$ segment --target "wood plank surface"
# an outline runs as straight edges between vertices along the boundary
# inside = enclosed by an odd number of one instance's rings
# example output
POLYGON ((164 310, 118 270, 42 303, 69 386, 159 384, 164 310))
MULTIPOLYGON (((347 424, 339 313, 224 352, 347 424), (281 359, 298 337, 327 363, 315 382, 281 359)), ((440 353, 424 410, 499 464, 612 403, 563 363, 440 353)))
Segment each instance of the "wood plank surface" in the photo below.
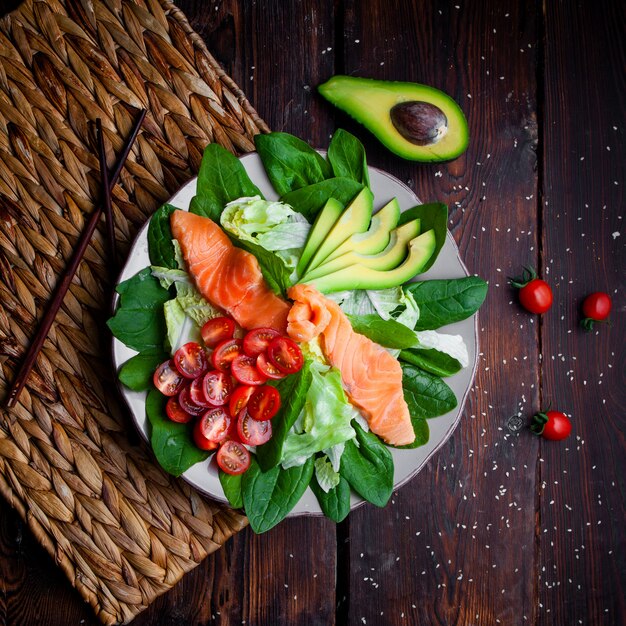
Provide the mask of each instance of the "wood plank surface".
POLYGON ((546 275, 554 287, 555 305, 542 326, 542 405, 550 405, 571 415, 574 436, 565 445, 542 441, 540 470, 541 490, 539 521, 541 528, 538 608, 540 625, 569 624, 617 625, 626 623, 625 463, 626 399, 626 322, 625 318, 626 232, 624 225, 625 117, 625 90, 624 3, 605 3, 601 11, 592 3, 546 3, 545 32, 543 179, 543 231, 542 254, 546 275), (615 299, 611 326, 601 324, 589 334, 579 327, 581 301, 589 292, 606 291, 615 299))
MULTIPOLYGON (((179 0, 179 4, 227 72, 239 83, 272 129, 289 131, 323 148, 334 128, 345 127, 364 141, 370 163, 397 175, 425 201, 442 200, 450 204, 450 227, 469 270, 490 281, 490 294, 480 316, 481 363, 459 429, 418 476, 397 492, 384 511, 365 505, 338 527, 323 519, 291 519, 261 537, 244 530, 138 617, 135 624, 250 624, 256 626, 395 624, 479 626, 510 625, 563 626, 625 623, 626 544, 624 531, 625 457, 624 267, 624 82, 623 5, 609 2, 603 12, 592 2, 457 1, 307 0, 295 4, 272 0, 251 2, 179 0), (314 87, 336 73, 423 82, 444 90, 457 100, 468 116, 471 137, 468 153, 449 164, 414 165, 390 154, 366 131, 317 95, 314 87), (523 312, 505 281, 525 264, 535 264, 554 285, 556 307, 541 321, 523 312), (525 419, 548 402, 572 415, 575 437, 563 444, 539 441, 526 431, 514 436, 506 430, 506 419, 519 412, 525 419), (616 298, 612 325, 586 335, 576 327, 580 298, 596 289, 608 291, 616 298)), ((0 501, 0 625, 6 626, 97 624, 88 608, 13 511, 0 501)))

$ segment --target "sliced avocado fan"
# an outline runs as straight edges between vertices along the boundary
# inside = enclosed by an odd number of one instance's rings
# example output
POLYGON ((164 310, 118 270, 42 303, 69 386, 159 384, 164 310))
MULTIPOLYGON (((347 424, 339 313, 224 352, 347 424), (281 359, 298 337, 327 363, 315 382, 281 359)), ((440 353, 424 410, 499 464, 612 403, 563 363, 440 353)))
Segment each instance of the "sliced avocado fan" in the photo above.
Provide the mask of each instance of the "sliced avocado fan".
POLYGON ((384 289, 398 286, 411 279, 423 269, 434 252, 436 245, 435 231, 431 229, 410 241, 408 257, 395 269, 385 271, 369 268, 356 264, 345 267, 333 273, 308 280, 300 281, 311 285, 324 294, 347 290, 362 289, 384 289))
POLYGON ((349 251, 334 259, 326 261, 303 276, 303 282, 333 273, 348 266, 357 265, 381 271, 391 270, 397 267, 407 256, 407 246, 420 232, 420 219, 415 219, 393 230, 386 248, 378 254, 370 255, 359 254, 353 250, 349 251))

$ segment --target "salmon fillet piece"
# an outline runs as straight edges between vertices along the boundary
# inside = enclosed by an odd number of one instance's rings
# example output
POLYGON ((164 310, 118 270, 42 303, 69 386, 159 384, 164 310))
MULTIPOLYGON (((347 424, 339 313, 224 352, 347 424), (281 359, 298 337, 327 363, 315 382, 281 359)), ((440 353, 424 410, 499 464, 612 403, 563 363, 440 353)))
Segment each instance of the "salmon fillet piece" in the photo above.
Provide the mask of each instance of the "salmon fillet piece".
POLYGON ((244 329, 263 327, 271 327, 285 334, 290 305, 270 290, 264 279, 256 257, 250 253, 235 247, 221 228, 210 219, 177 209, 170 215, 170 223, 173 235, 180 244, 183 256, 189 271, 199 291, 210 303, 226 312, 244 329))
POLYGON ((299 284, 289 288, 288 295, 294 302, 288 317, 287 333, 293 339, 306 342, 320 335, 322 349, 329 362, 340 371, 344 387, 351 402, 360 409, 367 421, 371 430, 391 445, 406 445, 414 442, 415 436, 402 387, 402 370, 399 362, 382 347, 364 336, 354 332, 348 318, 337 304, 309 285, 299 284))

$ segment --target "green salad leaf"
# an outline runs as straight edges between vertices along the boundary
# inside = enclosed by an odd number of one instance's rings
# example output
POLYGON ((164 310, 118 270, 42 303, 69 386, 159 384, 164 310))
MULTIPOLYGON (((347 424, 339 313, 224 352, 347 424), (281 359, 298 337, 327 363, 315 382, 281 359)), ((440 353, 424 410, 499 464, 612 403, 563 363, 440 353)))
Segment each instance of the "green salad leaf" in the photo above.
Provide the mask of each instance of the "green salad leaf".
POLYGON ((230 505, 234 508, 238 509, 243 508, 243 497, 242 486, 243 474, 231 475, 219 469, 218 473, 219 479, 225 495, 230 505))
POLYGON ((162 350, 150 350, 140 353, 132 357, 121 366, 118 375, 120 382, 130 389, 136 391, 144 391, 150 389, 152 385, 153 375, 158 365, 168 359, 169 355, 162 350))
POLYGON ((355 437, 355 433, 350 423, 356 411, 348 401, 341 383, 341 375, 339 370, 333 368, 322 371, 314 364, 310 367, 311 379, 304 404, 300 430, 289 432, 284 442, 281 461, 284 467, 299 464, 316 453, 342 443, 355 437))
POLYGON ((404 289, 411 294, 420 308, 420 317, 415 326, 415 330, 427 330, 436 329, 442 326, 466 319, 475 313, 481 306, 486 296, 488 287, 486 282, 479 277, 472 276, 457 279, 441 280, 432 280, 407 284, 404 289))
POLYGON ((431 229, 435 230, 434 231, 436 243, 434 251, 426 264, 420 271, 420 273, 426 272, 435 262, 445 242, 447 233, 448 208, 444 203, 433 203, 418 205, 402 213, 398 225, 400 226, 414 219, 420 219, 420 232, 424 233, 431 229))
POLYGON ((377 314, 369 314, 367 315, 347 315, 354 331, 367 337, 379 345, 393 349, 399 349, 410 348, 419 344, 416 333, 403 324, 393 319, 384 320, 377 314))
POLYGON ((300 371, 283 379, 268 382, 279 391, 282 402, 280 409, 272 419, 272 436, 270 440, 257 448, 256 455, 261 468, 266 471, 278 465, 281 461, 283 454, 283 449, 288 433, 303 409, 307 398, 307 394, 312 381, 311 362, 307 359, 300 371))
POLYGON ((346 444, 341 460, 340 475, 344 477, 353 489, 362 497, 376 506, 383 507, 387 504, 393 489, 394 466, 390 450, 372 433, 366 431, 354 420, 352 424, 356 432, 356 440, 349 440, 346 444))
POLYGON ((417 367, 436 376, 443 377, 452 376, 461 370, 463 366, 457 359, 444 352, 432 348, 430 349, 408 349, 400 351, 399 359, 417 367))
POLYGON ((168 290, 162 288, 156 278, 152 276, 150 268, 148 266, 129 279, 119 284, 116 290, 120 296, 120 303, 114 316, 108 320, 107 324, 113 335, 130 348, 139 352, 156 351, 162 350, 166 333, 165 322, 163 312, 163 305, 170 297, 168 290))
POLYGON ((169 204, 164 204, 155 212, 150 220, 148 228, 148 249, 151 264, 157 266, 170 269, 174 269, 178 267, 176 260, 174 247, 172 241, 173 237, 170 225, 170 216, 177 208, 169 204))
POLYGON ((347 480, 343 476, 339 476, 339 483, 334 487, 328 491, 323 490, 319 484, 315 474, 311 481, 310 486, 318 501, 325 516, 337 523, 341 522, 346 518, 350 511, 350 486, 347 480))
POLYGON ((362 189, 363 185, 347 177, 340 177, 338 178, 332 178, 300 188, 285 194, 281 197, 281 201, 291 206, 297 211, 304 215, 311 222, 330 198, 333 198, 346 207, 350 202, 362 189))
POLYGON ((262 194, 250 179, 239 159, 217 143, 211 143, 205 148, 198 176, 196 194, 190 204, 190 212, 211 218, 214 222, 219 223, 220 216, 227 203, 242 197, 261 196, 262 194))
POLYGON ((331 176, 331 168, 324 158, 304 141, 290 134, 282 132, 274 132, 267 134, 255 134, 255 145, 269 179, 277 193, 282 196, 294 190, 322 181, 331 176))
POLYGON ((208 458, 209 453, 201 450, 194 443, 191 436, 190 425, 173 422, 166 417, 165 406, 167 398, 154 388, 148 392, 146 400, 146 414, 151 426, 150 438, 153 451, 161 467, 167 472, 175 476, 179 476, 193 465, 208 458))
POLYGON ((274 467, 266 472, 262 471, 256 459, 252 455, 250 468, 243 474, 242 485, 244 508, 252 529, 257 533, 262 533, 268 531, 285 518, 298 502, 311 481, 314 467, 314 462, 311 456, 304 465, 285 469, 280 466, 274 467))
POLYGON ((370 187, 368 171, 365 151, 361 142, 352 134, 342 129, 338 129, 334 134, 330 143, 327 157, 335 177, 345 177, 350 178, 365 186, 370 187))

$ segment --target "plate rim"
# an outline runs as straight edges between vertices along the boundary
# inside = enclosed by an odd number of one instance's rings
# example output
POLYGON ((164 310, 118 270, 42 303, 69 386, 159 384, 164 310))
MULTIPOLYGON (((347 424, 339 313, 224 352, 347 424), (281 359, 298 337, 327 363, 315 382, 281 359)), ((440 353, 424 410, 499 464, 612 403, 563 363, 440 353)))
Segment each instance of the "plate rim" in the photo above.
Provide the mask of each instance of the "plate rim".
MULTIPOLYGON (((474 383, 479 359, 480 349, 478 326, 479 310, 473 315, 474 321, 473 328, 475 349, 475 355, 468 384, 462 396, 458 402, 458 414, 445 432, 439 442, 414 470, 393 486, 393 492, 397 491, 413 480, 424 467, 449 440, 458 426, 465 411, 467 399, 474 383)), ((129 248, 127 255, 116 276, 111 303, 111 312, 115 312, 120 297, 116 290, 122 276, 126 271, 139 239, 147 228, 154 213, 152 213, 137 232, 129 248)), ((125 393, 125 389, 119 379, 118 370, 114 370, 116 387, 130 415, 135 428, 146 444, 151 447, 149 438, 140 425, 125 393)), ((409 186, 389 172, 377 167, 368 165, 368 169, 387 177, 400 186, 411 196, 415 199, 416 204, 423 204, 417 195, 409 186)), ((205 496, 217 502, 230 506, 228 500, 208 491, 192 482, 183 474, 178 477, 205 496)), ((466 277, 472 276, 461 255, 459 247, 448 227, 446 227, 446 237, 451 243, 458 261, 466 277)), ((323 512, 305 510, 291 513, 286 517, 313 517, 326 518, 323 512)), ((113 365, 118 368, 122 365, 115 362, 115 342, 119 340, 111 334, 110 343, 110 348, 113 365)), ((165 203, 167 203, 185 187, 197 180, 198 176, 194 176, 181 185, 176 192, 171 195, 165 203)), ((366 504, 367 500, 361 499, 350 506, 350 513, 366 504)), ((237 157, 241 161, 258 154, 255 150, 237 157)), ((319 153, 326 154, 326 150, 318 149, 319 153)))

